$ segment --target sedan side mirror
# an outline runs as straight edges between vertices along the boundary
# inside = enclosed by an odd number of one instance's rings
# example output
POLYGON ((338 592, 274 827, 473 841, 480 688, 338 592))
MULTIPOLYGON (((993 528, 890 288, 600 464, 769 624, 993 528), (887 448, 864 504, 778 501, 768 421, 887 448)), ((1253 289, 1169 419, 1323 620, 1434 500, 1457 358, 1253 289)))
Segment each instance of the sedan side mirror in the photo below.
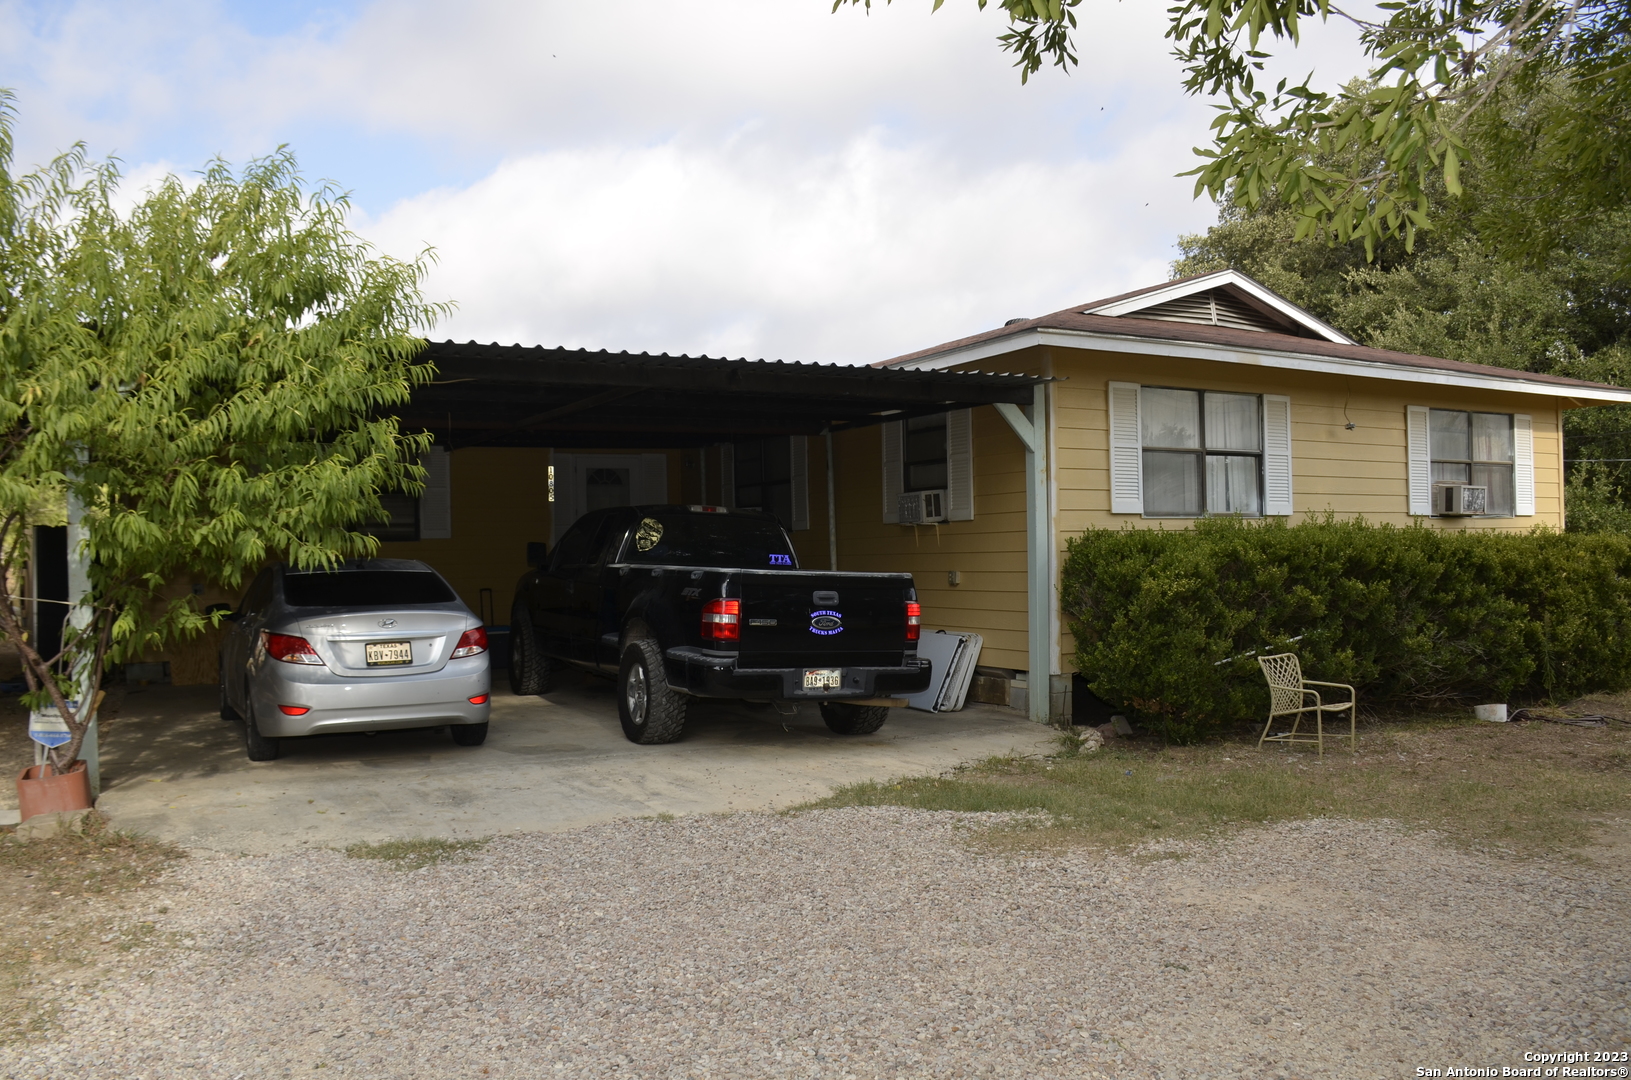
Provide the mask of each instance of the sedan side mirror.
POLYGON ((241 614, 233 609, 232 605, 223 603, 217 603, 209 606, 205 611, 205 615, 214 615, 218 613, 224 613, 223 617, 224 621, 237 622, 242 618, 241 614))
POLYGON ((529 567, 541 567, 548 561, 548 546, 546 542, 528 542, 526 546, 526 560, 529 567))

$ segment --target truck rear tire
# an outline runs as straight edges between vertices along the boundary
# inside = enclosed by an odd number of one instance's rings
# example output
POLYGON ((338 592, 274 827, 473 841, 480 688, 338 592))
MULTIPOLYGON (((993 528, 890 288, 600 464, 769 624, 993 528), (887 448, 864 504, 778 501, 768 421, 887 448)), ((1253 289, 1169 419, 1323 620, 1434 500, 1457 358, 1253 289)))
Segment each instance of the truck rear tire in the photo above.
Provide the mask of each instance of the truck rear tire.
POLYGON ((638 639, 626 643, 621 661, 617 686, 620 721, 626 737, 637 744, 657 744, 673 742, 681 737, 686 717, 687 698, 670 687, 664 670, 661 651, 656 642, 649 639, 638 639))
POLYGON ((518 696, 537 696, 547 693, 553 688, 554 674, 554 663, 540 651, 535 628, 525 605, 518 603, 512 608, 511 627, 511 656, 508 670, 511 691, 518 696))
POLYGON ((830 730, 838 734, 857 735, 874 733, 886 722, 890 711, 888 706, 864 706, 841 702, 821 702, 820 709, 822 718, 830 730))

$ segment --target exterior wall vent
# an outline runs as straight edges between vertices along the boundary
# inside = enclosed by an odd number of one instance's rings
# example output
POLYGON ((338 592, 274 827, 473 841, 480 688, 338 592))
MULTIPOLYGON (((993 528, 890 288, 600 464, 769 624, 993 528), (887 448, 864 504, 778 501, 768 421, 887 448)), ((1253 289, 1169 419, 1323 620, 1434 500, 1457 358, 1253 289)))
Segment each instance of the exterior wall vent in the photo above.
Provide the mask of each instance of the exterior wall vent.
POLYGON ((1212 290, 1174 299, 1148 308, 1126 313, 1125 317, 1218 326, 1260 332, 1298 334, 1300 330, 1272 318, 1221 289, 1212 290))

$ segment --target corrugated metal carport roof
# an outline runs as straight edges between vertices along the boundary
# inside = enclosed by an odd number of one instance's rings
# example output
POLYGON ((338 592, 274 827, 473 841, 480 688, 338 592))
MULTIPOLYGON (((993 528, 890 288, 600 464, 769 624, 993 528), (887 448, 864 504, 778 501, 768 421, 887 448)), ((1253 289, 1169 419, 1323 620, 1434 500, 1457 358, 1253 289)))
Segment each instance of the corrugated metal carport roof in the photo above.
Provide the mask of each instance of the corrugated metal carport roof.
POLYGON ((840 430, 949 409, 1004 402, 1029 406, 1038 376, 976 372, 922 371, 822 364, 470 343, 432 342, 420 357, 437 365, 437 380, 417 390, 399 416, 406 429, 428 429, 446 446, 683 447, 780 434, 816 434, 828 428, 840 430))

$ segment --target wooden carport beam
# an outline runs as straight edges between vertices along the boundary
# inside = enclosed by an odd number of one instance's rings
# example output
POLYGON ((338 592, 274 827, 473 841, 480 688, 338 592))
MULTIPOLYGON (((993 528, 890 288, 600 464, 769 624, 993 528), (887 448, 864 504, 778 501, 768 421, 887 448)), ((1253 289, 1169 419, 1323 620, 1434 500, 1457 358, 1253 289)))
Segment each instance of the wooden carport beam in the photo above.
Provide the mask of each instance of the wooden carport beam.
POLYGON ((1046 418, 1046 384, 1035 384, 1029 415, 1017 405, 1001 402, 993 405, 1025 445, 1026 479, 1028 648, 1029 666, 1027 691, 1029 719, 1044 724, 1052 723, 1052 605, 1057 603, 1057 591, 1052 575, 1051 546, 1054 542, 1048 504, 1048 474, 1046 418))

